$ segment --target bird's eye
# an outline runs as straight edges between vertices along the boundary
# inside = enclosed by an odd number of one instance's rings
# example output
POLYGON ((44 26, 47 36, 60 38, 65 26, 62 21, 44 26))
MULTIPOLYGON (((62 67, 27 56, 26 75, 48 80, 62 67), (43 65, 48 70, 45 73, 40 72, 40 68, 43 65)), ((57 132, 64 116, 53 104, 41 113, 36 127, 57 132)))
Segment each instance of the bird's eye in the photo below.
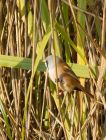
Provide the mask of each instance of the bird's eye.
POLYGON ((45 65, 48 69, 48 61, 46 59, 45 64, 45 65))

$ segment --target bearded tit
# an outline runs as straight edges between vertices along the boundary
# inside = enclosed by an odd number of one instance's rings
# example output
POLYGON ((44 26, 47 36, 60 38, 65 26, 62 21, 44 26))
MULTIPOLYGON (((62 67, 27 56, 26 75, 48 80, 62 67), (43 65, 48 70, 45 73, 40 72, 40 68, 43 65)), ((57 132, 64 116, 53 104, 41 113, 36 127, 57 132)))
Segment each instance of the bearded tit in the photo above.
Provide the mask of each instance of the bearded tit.
POLYGON ((47 57, 45 63, 47 70, 48 73, 50 78, 53 82, 53 83, 57 84, 55 83, 58 82, 59 88, 63 91, 69 92, 69 93, 73 91, 74 90, 82 91, 83 92, 89 96, 89 97, 94 98, 94 96, 90 93, 86 91, 84 87, 80 84, 80 82, 78 78, 68 65, 60 58, 57 55, 56 58, 56 67, 55 69, 55 66, 54 57, 55 56, 51 55, 47 57), (56 69, 57 68, 57 78, 56 75, 56 69))

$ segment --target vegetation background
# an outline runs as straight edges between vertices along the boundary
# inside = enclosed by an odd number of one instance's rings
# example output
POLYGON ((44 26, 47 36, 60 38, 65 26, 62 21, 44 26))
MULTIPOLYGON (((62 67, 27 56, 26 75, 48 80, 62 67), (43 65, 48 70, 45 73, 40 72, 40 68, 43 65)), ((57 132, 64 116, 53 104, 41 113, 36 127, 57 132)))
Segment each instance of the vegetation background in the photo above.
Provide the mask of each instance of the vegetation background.
POLYGON ((3 140, 39 140, 80 140, 78 139, 86 140, 99 140, 106 139, 106 83, 105 81, 106 65, 106 0, 40 0, 0 0, 0 77, 0 139, 3 140), (81 84, 95 96, 95 100, 90 100, 85 94, 74 91, 73 94, 65 94, 59 97, 56 88, 52 82, 51 82, 46 73, 44 63, 45 57, 51 54, 51 53, 62 57, 70 66, 79 78, 80 78, 81 84))

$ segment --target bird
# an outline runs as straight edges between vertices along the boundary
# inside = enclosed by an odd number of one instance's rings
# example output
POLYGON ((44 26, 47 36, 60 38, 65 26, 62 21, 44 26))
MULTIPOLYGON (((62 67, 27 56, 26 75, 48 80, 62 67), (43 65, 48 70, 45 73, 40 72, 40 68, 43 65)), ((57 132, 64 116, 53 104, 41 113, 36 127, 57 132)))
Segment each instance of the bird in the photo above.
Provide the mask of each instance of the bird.
POLYGON ((83 92, 87 95, 92 98, 94 98, 94 96, 90 93, 87 91, 86 90, 81 84, 77 76, 76 75, 68 65, 63 59, 57 56, 56 56, 56 59, 54 59, 55 56, 51 55, 47 56, 49 57, 46 57, 45 61, 45 65, 47 69, 47 72, 50 78, 53 82, 55 85, 57 81, 60 89, 60 90, 65 91, 69 93, 70 93, 74 90, 82 91, 83 92), (56 74, 56 70, 57 68, 57 77, 56 74), (55 67, 55 62, 56 63, 56 69, 55 67))

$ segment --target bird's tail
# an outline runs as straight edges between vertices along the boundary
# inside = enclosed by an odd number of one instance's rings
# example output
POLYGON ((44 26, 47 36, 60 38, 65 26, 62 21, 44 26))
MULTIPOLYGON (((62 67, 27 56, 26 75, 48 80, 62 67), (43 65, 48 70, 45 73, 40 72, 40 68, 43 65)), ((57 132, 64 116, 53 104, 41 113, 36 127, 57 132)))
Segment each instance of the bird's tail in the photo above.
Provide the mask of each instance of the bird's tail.
MULTIPOLYGON (((82 91, 83 92, 91 98, 94 99, 94 95, 93 95, 87 91, 85 89, 82 85, 78 85, 80 86, 77 86, 77 90, 82 91)), ((76 88, 75 87, 75 89, 76 89, 76 88)))

